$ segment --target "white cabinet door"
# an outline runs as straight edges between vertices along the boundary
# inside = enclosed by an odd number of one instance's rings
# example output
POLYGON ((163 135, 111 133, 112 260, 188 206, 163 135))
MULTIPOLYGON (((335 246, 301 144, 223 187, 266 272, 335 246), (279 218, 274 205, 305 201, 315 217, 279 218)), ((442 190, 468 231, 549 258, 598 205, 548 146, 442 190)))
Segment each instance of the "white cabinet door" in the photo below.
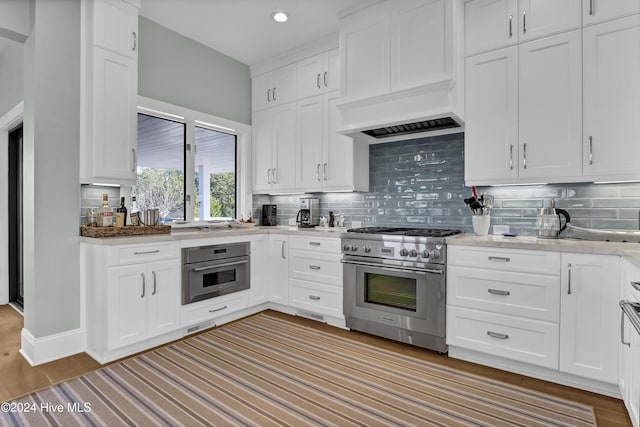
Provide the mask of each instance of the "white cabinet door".
POLYGON ((477 183, 501 181, 514 181, 518 176, 518 67, 517 46, 465 58, 465 114, 466 118, 465 141, 465 181, 468 186, 477 183))
POLYGON ((274 132, 273 139, 275 148, 274 152, 273 175, 273 189, 278 190, 293 189, 295 185, 296 134, 296 103, 292 102, 281 106, 275 107, 273 112, 274 132))
POLYGON ((293 64, 256 76, 252 78, 252 109, 253 111, 286 103, 295 100, 296 94, 296 65, 293 64))
POLYGON ((97 0, 93 2, 94 30, 94 44, 101 47, 112 51, 116 53, 136 59, 138 52, 138 9, 135 7, 121 0, 97 0))
POLYGON ((518 40, 517 0, 472 0, 465 2, 464 7, 465 52, 467 56, 516 44, 518 40))
POLYGON ((107 323, 107 348, 112 349, 136 343, 143 340, 147 337, 147 302, 145 298, 149 290, 149 281, 145 264, 111 268, 108 270, 107 311, 108 318, 107 323))
POLYGON ((253 190, 258 192, 271 190, 272 163, 273 123, 271 119, 272 111, 270 110, 255 111, 252 116, 252 125, 253 159, 254 164, 253 171, 253 190))
POLYGON ((613 1, 607 0, 583 0, 583 25, 586 26, 633 14, 640 13, 640 3, 636 0, 617 0, 613 1))
POLYGON ((618 351, 620 320, 619 296, 620 258, 616 256, 564 253, 562 257, 560 341, 560 371, 608 383, 618 384, 618 351))
POLYGON ((148 336, 151 337, 174 331, 180 327, 181 289, 181 265, 180 260, 176 260, 156 262, 148 264, 146 276, 147 278, 146 295, 148 311, 148 336))
POLYGON ((451 22, 452 6, 453 2, 446 0, 407 0, 400 2, 390 2, 390 67, 391 91, 397 91, 450 77, 451 73, 453 38, 453 29, 447 24, 451 22))
POLYGON ((340 101, 339 91, 334 91, 325 95, 324 101, 324 116, 326 120, 325 137, 323 148, 323 186, 325 191, 342 190, 368 191, 368 158, 365 159, 366 155, 355 156, 355 147, 353 139, 337 132, 340 122, 340 111, 337 106, 340 101))
POLYGON ((272 234, 269 237, 269 301, 284 305, 289 305, 288 261, 288 235, 272 234))
POLYGON ((324 67, 322 81, 326 92, 335 91, 340 89, 340 54, 339 49, 334 49, 324 54, 324 67))
POLYGON ((362 99, 378 95, 388 93, 390 88, 390 24, 387 12, 387 4, 383 2, 347 17, 341 22, 340 43, 341 97, 350 100, 362 99))
POLYGON ((93 146, 92 168, 82 174, 87 178, 103 179, 109 182, 115 180, 121 182, 133 182, 136 178, 135 162, 137 143, 137 61, 100 48, 94 48, 94 54, 93 115, 92 119, 93 129, 91 141, 86 141, 93 146))
POLYGON ((640 157, 640 95, 640 25, 640 16, 637 15, 585 28, 583 32, 584 54, 584 105, 583 160, 584 174, 597 180, 630 179, 640 176, 637 161, 640 157))
POLYGON ((303 60, 297 63, 297 98, 302 99, 329 91, 339 89, 339 50, 335 49, 303 60))
POLYGON ((269 298, 269 292, 270 270, 269 265, 270 261, 269 248, 269 241, 268 236, 264 235, 256 239, 251 241, 251 261, 250 278, 251 282, 249 296, 250 300, 249 305, 254 306, 268 302, 269 298))
POLYGON ((518 4, 519 6, 518 14, 519 24, 519 38, 520 42, 526 41, 571 30, 580 28, 582 23, 582 0, 519 0, 518 4))
POLYGON ((323 146, 326 132, 326 121, 324 117, 324 98, 321 94, 320 95, 297 102, 298 133, 299 149, 296 158, 295 166, 297 170, 296 177, 296 188, 309 190, 320 189, 323 184, 323 146))
POLYGON ((550 177, 579 177, 582 173, 582 88, 581 31, 574 31, 519 45, 519 105, 520 177, 526 179, 544 179, 550 177))

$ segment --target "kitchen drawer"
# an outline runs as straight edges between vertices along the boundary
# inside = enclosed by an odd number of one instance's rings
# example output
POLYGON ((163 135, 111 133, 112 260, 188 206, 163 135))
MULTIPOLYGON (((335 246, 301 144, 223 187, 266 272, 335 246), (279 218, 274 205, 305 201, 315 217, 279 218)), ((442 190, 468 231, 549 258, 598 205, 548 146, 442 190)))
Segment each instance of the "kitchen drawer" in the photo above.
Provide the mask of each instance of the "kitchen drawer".
POLYGON ((289 250, 289 277, 292 278, 321 282, 335 286, 342 287, 342 270, 341 255, 337 255, 321 253, 312 253, 307 251, 293 250, 289 250))
POLYGON ((477 351, 510 359, 554 369, 558 369, 559 363, 559 327, 557 323, 546 322, 457 307, 447 306, 447 345, 454 346, 477 351))
POLYGON ((249 291, 242 291, 194 303, 183 305, 181 311, 181 327, 187 327, 223 316, 248 307, 249 305, 249 291))
POLYGON ((324 284, 295 279, 289 279, 290 289, 290 299, 289 304, 290 306, 306 310, 316 313, 339 317, 343 315, 343 307, 342 300, 343 296, 341 288, 324 284))
POLYGON ((447 303, 457 306, 506 314, 554 322, 558 322, 560 313, 560 277, 548 276, 458 267, 447 267, 447 303))
POLYGON ((451 266, 456 266, 482 268, 499 271, 509 271, 539 274, 556 276, 560 276, 560 253, 551 251, 539 251, 473 247, 465 246, 447 245, 447 264, 451 266))
POLYGON ((134 245, 121 245, 110 247, 110 265, 128 264, 153 261, 170 258, 180 258, 180 252, 179 244, 175 242, 164 242, 162 243, 154 243, 134 245))
POLYGON ((339 237, 332 238, 328 237, 318 237, 305 235, 299 236, 294 235, 290 237, 290 249, 307 250, 307 251, 340 254, 341 252, 341 241, 339 237))

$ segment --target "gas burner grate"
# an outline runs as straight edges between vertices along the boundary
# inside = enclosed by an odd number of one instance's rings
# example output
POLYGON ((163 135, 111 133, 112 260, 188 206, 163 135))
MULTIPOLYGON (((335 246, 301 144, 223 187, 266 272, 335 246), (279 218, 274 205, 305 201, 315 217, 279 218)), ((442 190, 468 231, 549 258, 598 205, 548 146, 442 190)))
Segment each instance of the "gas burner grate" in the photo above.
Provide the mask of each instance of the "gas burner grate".
POLYGON ((378 234, 401 235, 407 236, 430 237, 444 237, 462 233, 463 230, 438 228, 413 228, 391 227, 367 227, 348 229, 347 232, 367 234, 378 234))

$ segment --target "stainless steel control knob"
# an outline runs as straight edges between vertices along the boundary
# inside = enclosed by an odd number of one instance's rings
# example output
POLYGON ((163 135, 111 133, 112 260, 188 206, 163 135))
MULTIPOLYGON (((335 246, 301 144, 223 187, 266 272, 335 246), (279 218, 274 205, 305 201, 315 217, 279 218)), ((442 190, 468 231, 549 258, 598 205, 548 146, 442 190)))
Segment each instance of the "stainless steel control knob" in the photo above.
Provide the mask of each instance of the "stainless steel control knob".
POLYGON ((435 250, 431 252, 431 258, 434 259, 439 259, 441 254, 440 253, 438 250, 435 250))
POLYGON ((367 253, 371 253, 372 250, 371 247, 367 246, 364 247, 364 252, 367 253))
POLYGON ((351 245, 351 251, 353 252, 357 252, 358 250, 358 246, 356 245, 351 245))
POLYGON ((421 257, 425 259, 426 259, 430 257, 430 254, 428 250, 424 250, 423 252, 422 250, 421 257))
POLYGON ((343 251, 348 252, 350 249, 350 245, 346 244, 344 244, 343 247, 343 251))
POLYGON ((412 249, 411 251, 410 249, 409 256, 412 257, 416 257, 418 256, 418 252, 414 249, 412 249))
POLYGON ((400 256, 407 256, 409 253, 407 249, 403 248, 399 251, 400 256))

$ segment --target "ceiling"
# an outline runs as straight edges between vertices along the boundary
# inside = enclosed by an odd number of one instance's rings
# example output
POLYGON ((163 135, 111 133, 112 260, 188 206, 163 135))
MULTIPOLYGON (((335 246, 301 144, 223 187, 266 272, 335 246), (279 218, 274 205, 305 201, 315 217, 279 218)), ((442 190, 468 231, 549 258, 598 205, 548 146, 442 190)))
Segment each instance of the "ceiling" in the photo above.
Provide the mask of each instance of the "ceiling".
POLYGON ((205 45, 250 66, 263 62, 282 53, 307 44, 338 31, 339 27, 338 13, 343 10, 371 0, 142 0, 141 15, 159 24, 205 45), (273 21, 270 14, 277 10, 286 11, 290 16, 289 22, 283 24, 273 21))

